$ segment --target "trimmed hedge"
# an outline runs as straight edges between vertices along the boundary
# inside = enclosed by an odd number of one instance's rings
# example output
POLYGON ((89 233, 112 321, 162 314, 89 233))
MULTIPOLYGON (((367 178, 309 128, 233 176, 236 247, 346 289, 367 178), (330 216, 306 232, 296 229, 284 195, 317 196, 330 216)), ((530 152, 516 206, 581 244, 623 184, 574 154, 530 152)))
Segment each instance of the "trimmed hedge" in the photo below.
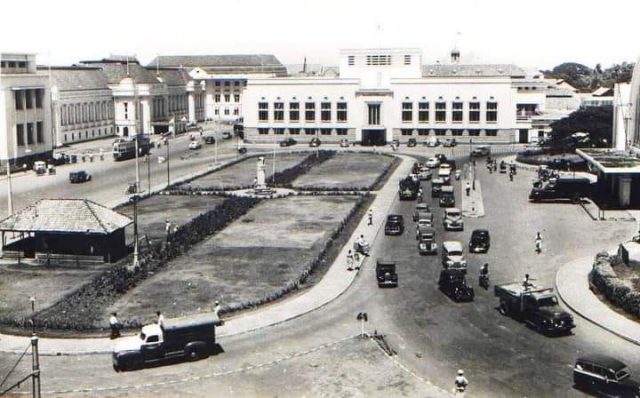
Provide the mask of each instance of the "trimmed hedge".
POLYGON ((624 265, 618 255, 611 256, 605 252, 597 254, 594 262, 593 267, 589 275, 589 282, 590 286, 595 292, 603 294, 613 305, 623 309, 629 314, 640 317, 640 293, 631 289, 626 283, 617 277, 613 267, 624 265))

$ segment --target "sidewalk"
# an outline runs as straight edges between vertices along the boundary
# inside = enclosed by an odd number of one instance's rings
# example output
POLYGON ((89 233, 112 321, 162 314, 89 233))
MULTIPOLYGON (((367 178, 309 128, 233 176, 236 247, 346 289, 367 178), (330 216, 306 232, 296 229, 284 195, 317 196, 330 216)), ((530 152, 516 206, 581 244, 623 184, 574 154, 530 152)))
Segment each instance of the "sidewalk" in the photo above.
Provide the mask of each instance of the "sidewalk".
POLYGON ((464 217, 474 217, 472 218, 482 217, 485 215, 482 191, 480 180, 476 178, 474 184, 473 172, 469 167, 465 167, 461 181, 461 210, 464 217), (472 188, 468 197, 466 194, 465 189, 467 182, 472 188))
MULTIPOLYGON (((226 320, 225 325, 219 328, 218 333, 219 337, 229 336, 241 334, 265 327, 272 326, 303 315, 329 303, 343 293, 351 284, 357 275, 359 271, 348 271, 346 264, 347 251, 352 248, 353 241, 362 234, 367 241, 373 244, 385 221, 385 216, 395 200, 398 181, 408 175, 413 163, 413 159, 403 155, 398 155, 402 161, 383 188, 376 192, 376 196, 370 208, 373 210, 373 226, 368 226, 368 217, 365 215, 351 237, 321 281, 304 293, 276 304, 266 306, 253 312, 226 320)), ((107 338, 81 338, 75 339, 53 338, 40 338, 39 343, 40 355, 74 355, 104 353, 110 353, 115 342, 107 338)), ((0 334, 0 352, 22 353, 30 343, 30 337, 4 335, 0 334)), ((366 257, 361 257, 360 268, 366 260, 366 257)))
MULTIPOLYGON (((560 268, 556 274, 556 287, 558 294, 564 303, 575 312, 586 319, 620 337, 640 346, 640 323, 633 321, 614 311, 597 297, 589 288, 588 275, 595 259, 595 255, 574 260, 560 268)), ((640 222, 640 211, 628 211, 629 216, 640 222)))

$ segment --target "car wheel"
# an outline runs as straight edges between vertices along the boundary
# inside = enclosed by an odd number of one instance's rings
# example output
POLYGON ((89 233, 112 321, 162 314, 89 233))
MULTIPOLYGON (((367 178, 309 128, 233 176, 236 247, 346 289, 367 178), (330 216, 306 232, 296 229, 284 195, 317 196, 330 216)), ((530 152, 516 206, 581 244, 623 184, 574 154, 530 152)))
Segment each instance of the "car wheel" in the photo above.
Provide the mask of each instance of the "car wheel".
POLYGON ((499 311, 503 316, 507 316, 509 312, 508 309, 507 305, 503 302, 501 302, 499 306, 499 311))
POLYGON ((189 360, 194 361, 200 358, 200 355, 197 349, 198 348, 193 347, 192 349, 191 347, 187 353, 187 356, 189 360))

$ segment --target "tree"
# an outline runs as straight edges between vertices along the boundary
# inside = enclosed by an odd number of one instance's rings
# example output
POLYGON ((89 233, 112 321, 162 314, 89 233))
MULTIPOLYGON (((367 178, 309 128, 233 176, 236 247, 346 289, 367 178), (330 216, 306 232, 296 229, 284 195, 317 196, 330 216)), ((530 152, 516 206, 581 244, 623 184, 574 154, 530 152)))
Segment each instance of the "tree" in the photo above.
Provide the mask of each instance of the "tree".
POLYGON ((613 106, 600 106, 598 107, 587 107, 581 108, 572 113, 567 117, 552 123, 550 127, 552 128, 551 137, 551 143, 565 143, 570 140, 571 135, 577 132, 582 132, 589 133, 589 141, 585 143, 590 146, 594 145, 598 147, 609 147, 612 141, 613 117, 613 106))

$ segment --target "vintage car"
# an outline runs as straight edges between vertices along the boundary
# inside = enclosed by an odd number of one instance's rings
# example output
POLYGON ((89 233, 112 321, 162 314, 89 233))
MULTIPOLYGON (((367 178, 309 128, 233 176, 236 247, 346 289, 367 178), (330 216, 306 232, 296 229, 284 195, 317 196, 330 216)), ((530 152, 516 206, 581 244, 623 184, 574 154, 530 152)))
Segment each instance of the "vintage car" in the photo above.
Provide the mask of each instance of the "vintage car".
POLYGON ((340 142, 339 146, 343 148, 349 147, 350 145, 349 141, 346 139, 341 139, 340 142))
POLYGON ((598 396, 617 397, 640 397, 640 383, 632 378, 626 365, 622 362, 614 358, 608 356, 595 354, 582 357, 577 359, 573 369, 573 378, 575 387, 581 390, 592 393, 598 394, 598 396))
POLYGON ((479 157, 488 156, 492 153, 490 147, 485 145, 486 146, 478 146, 474 148, 471 152, 470 156, 473 157, 479 157))
POLYGON ((424 181, 426 180, 430 180, 432 177, 432 173, 430 169, 426 167, 421 167, 418 171, 418 173, 417 174, 419 179, 424 181))
POLYGON ((450 231, 462 231, 464 228, 464 223, 462 219, 462 214, 460 209, 456 208, 446 208, 444 214, 443 223, 445 230, 450 231))
POLYGON ((321 144, 321 140, 317 137, 313 137, 309 142, 309 147, 319 147, 321 144))
POLYGON ((398 287, 398 277, 396 271, 396 266, 395 262, 387 260, 379 259, 378 258, 376 266, 376 276, 377 282, 379 287, 398 287))
POLYGON ((474 288, 467 284, 464 271, 456 269, 443 269, 441 271, 438 283, 440 290, 456 302, 466 302, 473 301, 474 297, 474 288))
MULTIPOLYGON (((433 213, 427 212, 421 212, 418 216, 418 218, 416 226, 416 230, 417 231, 422 227, 433 227, 433 213)), ((418 234, 416 231, 416 238, 417 240, 418 238, 418 234)))
POLYGON ((457 142, 455 138, 448 138, 443 142, 442 146, 445 147, 455 147, 457 144, 457 142))
POLYGON ((295 139, 291 138, 288 138, 279 142, 280 147, 288 147, 297 144, 297 142, 295 139))
POLYGON ((409 140, 407 142, 407 146, 410 147, 415 147, 417 144, 417 142, 415 138, 409 138, 409 140))
POLYGON ((432 190, 431 196, 434 197, 439 197, 441 192, 442 186, 445 185, 445 181, 443 179, 439 178, 435 178, 431 180, 432 190))
POLYGON ((385 235, 402 235, 404 231, 404 220, 402 215, 392 214, 387 216, 387 220, 385 226, 385 235))
POLYGON ((419 218, 419 214, 422 212, 430 212, 430 208, 428 204, 423 202, 421 202, 416 205, 415 210, 413 216, 413 222, 417 222, 419 218))
POLYGON ((435 241, 435 236, 436 232, 434 228, 426 226, 418 228, 418 246, 419 254, 424 255, 433 255, 437 254, 437 244, 435 241))
POLYGON ((425 164, 426 167, 429 168, 436 168, 440 166, 440 162, 437 158, 433 157, 431 158, 429 158, 425 164))
POLYGON ((477 229, 472 232, 469 244, 469 252, 476 253, 487 253, 490 247, 490 235, 488 230, 482 229, 477 229))
POLYGON ((91 180, 91 175, 87 173, 87 172, 83 170, 78 170, 80 171, 74 171, 69 173, 69 179, 71 183, 82 183, 87 182, 91 180))
POLYGON ((453 186, 447 185, 446 186, 442 186, 439 198, 439 206, 445 208, 454 207, 455 205, 454 189, 453 186))
POLYGON ((467 269, 467 263, 464 257, 462 244, 458 241, 445 241, 442 245, 442 265, 444 269, 456 269, 463 270, 465 273, 467 269))
MULTIPOLYGON (((189 149, 192 150, 196 150, 201 148, 202 146, 201 142, 196 140, 197 141, 191 141, 188 146, 189 149)), ((134 152, 135 154, 135 151, 134 152)))
POLYGON ((222 138, 225 139, 231 139, 233 136, 233 132, 229 131, 224 131, 222 134, 222 138))

